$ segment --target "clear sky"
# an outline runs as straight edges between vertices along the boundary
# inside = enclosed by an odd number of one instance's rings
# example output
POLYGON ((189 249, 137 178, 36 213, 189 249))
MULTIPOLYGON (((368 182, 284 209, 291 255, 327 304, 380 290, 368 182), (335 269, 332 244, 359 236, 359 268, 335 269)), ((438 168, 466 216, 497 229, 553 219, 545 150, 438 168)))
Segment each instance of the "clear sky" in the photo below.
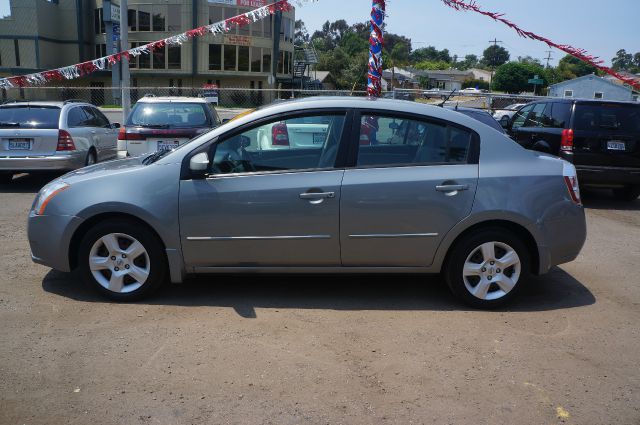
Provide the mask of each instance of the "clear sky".
MULTIPOLYGON (((617 51, 623 48, 632 53, 640 52, 640 0, 621 0, 604 2, 596 0, 475 0, 485 10, 504 13, 506 17, 526 30, 539 34, 560 44, 567 44, 582 48, 603 59, 609 64, 617 51)), ((484 16, 471 12, 458 12, 444 5, 441 0, 389 0, 387 8, 387 31, 411 38, 414 49, 431 45, 441 49, 448 48, 451 53, 463 58, 467 53, 480 56, 491 40, 497 37, 510 52, 512 59, 528 55, 543 60, 547 55, 548 46, 539 42, 520 38, 513 30, 484 16)), ((296 18, 304 21, 310 33, 320 28, 326 20, 344 19, 349 23, 367 21, 371 5, 371 0, 319 0, 297 9, 296 18)), ((565 55, 556 49, 552 54, 554 64, 565 55)))

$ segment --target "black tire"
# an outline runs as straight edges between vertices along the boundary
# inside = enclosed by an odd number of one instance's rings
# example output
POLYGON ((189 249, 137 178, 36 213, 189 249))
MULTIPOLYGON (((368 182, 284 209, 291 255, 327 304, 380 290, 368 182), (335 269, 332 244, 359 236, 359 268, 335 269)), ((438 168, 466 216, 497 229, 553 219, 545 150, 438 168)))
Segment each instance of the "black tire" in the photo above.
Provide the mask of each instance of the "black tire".
MULTIPOLYGON (((530 275, 530 253, 523 241, 516 235, 502 228, 486 228, 470 234, 462 238, 451 248, 443 273, 449 287, 455 296, 464 303, 474 308, 481 309, 493 309, 503 306, 512 301, 525 284, 530 275), (478 255, 477 248, 488 242, 497 242, 496 259, 504 258, 500 254, 503 249, 502 244, 509 246, 516 252, 520 260, 519 277, 513 289, 496 299, 481 299, 471 293, 463 277, 463 271, 466 260, 471 254, 478 255)), ((512 278, 515 274, 515 267, 510 267, 506 270, 494 269, 494 271, 512 278)), ((489 294, 499 295, 500 286, 496 283, 489 283, 489 294)), ((469 278, 468 282, 471 286, 473 278, 469 278)), ((491 276, 492 280, 496 278, 491 276)))
MULTIPOLYGON (((167 262, 162 242, 154 232, 134 221, 123 219, 113 219, 99 223, 88 231, 81 241, 78 252, 78 262, 81 278, 85 283, 110 299, 123 302, 136 301, 148 296, 158 289, 165 281, 167 274, 167 262), (94 244, 104 236, 110 234, 121 234, 129 236, 140 242, 146 251, 148 258, 148 266, 146 262, 146 257, 142 258, 144 266, 148 268, 148 276, 140 287, 130 292, 115 292, 103 286, 94 276, 90 268, 89 257, 94 244)), ((105 279, 109 279, 113 271, 107 269, 102 273, 105 279)), ((117 240, 121 248, 126 248, 126 238, 117 240)), ((133 267, 133 263, 141 257, 129 259, 133 267)), ((129 275, 129 280, 135 281, 129 275)), ((127 286, 126 276, 124 285, 127 286)))
POLYGON ((622 201, 631 202, 635 201, 640 195, 640 185, 630 185, 623 188, 613 189, 613 191, 615 198, 622 201))
POLYGON ((87 166, 92 165, 97 163, 97 156, 95 150, 91 149, 90 149, 85 160, 85 166, 87 166))
POLYGON ((8 173, 2 172, 4 173, 0 173, 0 184, 8 184, 12 182, 13 177, 13 173, 8 173))

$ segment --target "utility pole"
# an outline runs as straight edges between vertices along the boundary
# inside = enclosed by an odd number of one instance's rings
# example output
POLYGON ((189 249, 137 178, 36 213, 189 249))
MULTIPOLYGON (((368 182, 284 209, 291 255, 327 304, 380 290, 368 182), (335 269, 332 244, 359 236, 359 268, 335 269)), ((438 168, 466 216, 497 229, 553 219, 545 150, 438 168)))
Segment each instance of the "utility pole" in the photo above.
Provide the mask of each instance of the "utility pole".
POLYGON ((492 68, 490 80, 490 91, 492 91, 492 83, 493 77, 495 70, 495 66, 497 59, 497 49, 498 43, 503 43, 503 41, 500 41, 496 39, 498 38, 494 38, 494 40, 490 40, 489 43, 493 43, 494 47, 494 55, 492 61, 491 68, 492 68))
MULTIPOLYGON (((121 11, 117 5, 112 4, 111 0, 105 0, 103 4, 103 20, 105 24, 106 50, 108 56, 118 52, 118 42, 120 34, 120 17, 116 15, 121 11)), ((112 93, 115 104, 120 104, 120 100, 121 92, 119 88, 120 84, 120 66, 117 64, 112 67, 112 93)))
MULTIPOLYGON (((129 60, 123 55, 121 59, 121 80, 120 84, 122 91, 122 126, 125 123, 130 111, 130 79, 129 60)), ((120 0, 120 7, 121 11, 120 16, 120 26, 121 30, 120 45, 120 50, 124 51, 129 49, 128 36, 128 0, 120 0)))
POLYGON ((548 51, 544 51, 549 54, 547 56, 545 59, 547 63, 546 64, 546 68, 549 68, 550 66, 550 62, 553 58, 552 59, 551 54, 554 52, 550 50, 548 51))

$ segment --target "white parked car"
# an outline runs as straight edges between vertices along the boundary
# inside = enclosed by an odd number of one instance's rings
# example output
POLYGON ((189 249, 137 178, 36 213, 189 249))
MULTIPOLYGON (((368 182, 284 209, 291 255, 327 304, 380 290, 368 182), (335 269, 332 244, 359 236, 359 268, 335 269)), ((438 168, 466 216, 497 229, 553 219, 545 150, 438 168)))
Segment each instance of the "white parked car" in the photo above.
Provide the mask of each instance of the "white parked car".
POLYGON ((470 95, 477 94, 482 94, 486 92, 482 90, 475 88, 466 88, 459 91, 459 93, 463 95, 468 94, 466 95, 472 94, 470 95))
POLYGON ((525 103, 519 103, 513 104, 508 106, 503 109, 498 109, 494 111, 493 116, 503 127, 507 125, 511 119, 516 113, 521 108, 527 104, 525 103))
POLYGON ((323 122, 319 122, 315 119, 304 117, 291 119, 286 122, 276 122, 269 125, 260 127, 255 138, 259 142, 258 150, 264 150, 302 149, 315 148, 319 149, 324 145, 328 135, 330 120, 323 122))

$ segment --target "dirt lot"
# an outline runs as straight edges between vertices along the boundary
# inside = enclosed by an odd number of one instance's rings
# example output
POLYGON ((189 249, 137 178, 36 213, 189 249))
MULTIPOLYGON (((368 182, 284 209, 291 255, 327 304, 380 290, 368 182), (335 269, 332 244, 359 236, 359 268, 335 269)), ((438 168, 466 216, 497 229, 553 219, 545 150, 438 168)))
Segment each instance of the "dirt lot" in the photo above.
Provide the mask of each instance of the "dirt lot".
POLYGON ((550 275, 534 279, 520 300, 508 310, 493 312, 470 311, 455 302, 439 278, 382 276, 341 279, 320 277, 214 277, 166 286, 157 297, 143 304, 120 305, 107 302, 80 284, 77 277, 32 264, 25 232, 26 215, 36 192, 48 177, 24 177, 0 189, 0 424, 124 423, 131 424, 273 423, 278 424, 430 423, 439 424, 640 424, 640 200, 631 205, 616 202, 603 192, 587 197, 589 234, 586 248, 576 262, 554 269, 550 275))

